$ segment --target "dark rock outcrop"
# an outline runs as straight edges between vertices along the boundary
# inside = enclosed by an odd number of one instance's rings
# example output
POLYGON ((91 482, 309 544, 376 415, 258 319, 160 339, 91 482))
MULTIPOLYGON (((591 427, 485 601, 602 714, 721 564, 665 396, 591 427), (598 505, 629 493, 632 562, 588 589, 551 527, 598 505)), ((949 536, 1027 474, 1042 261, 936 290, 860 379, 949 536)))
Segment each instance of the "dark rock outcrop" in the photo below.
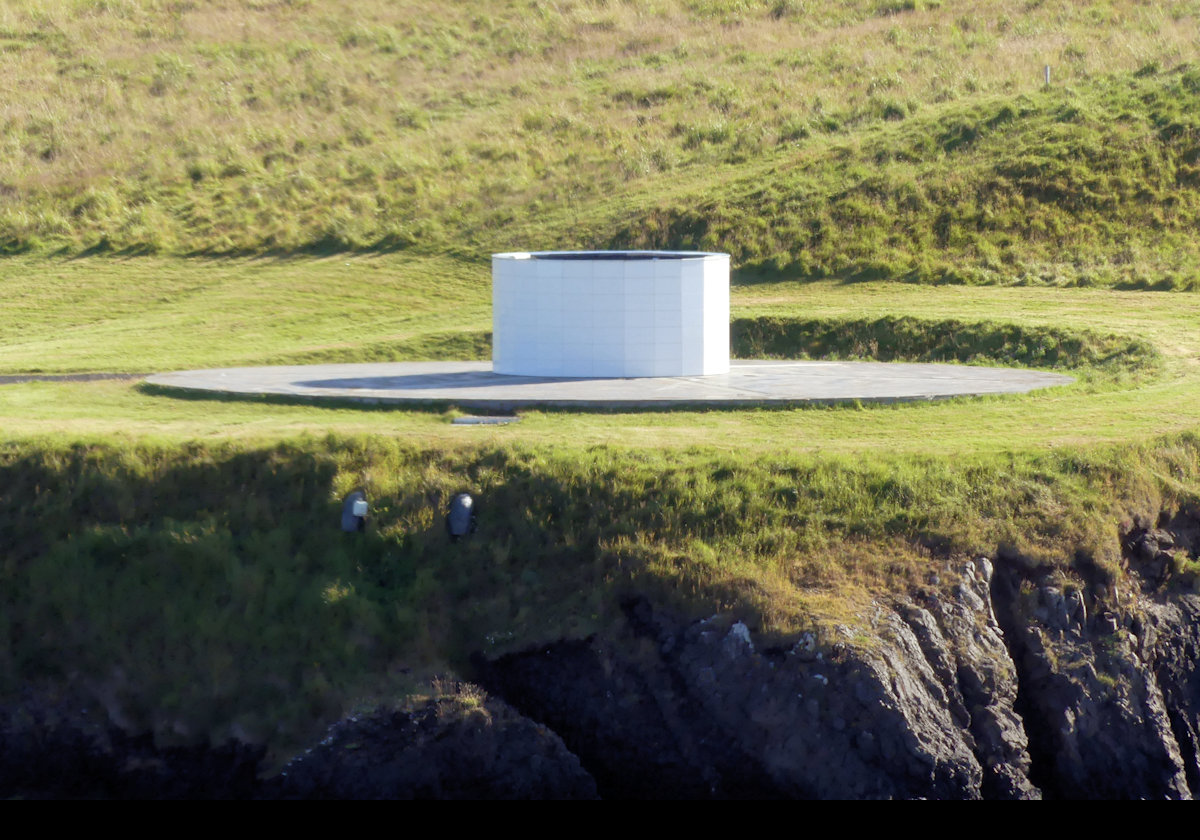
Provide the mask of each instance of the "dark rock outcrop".
POLYGON ((199 745, 160 747, 149 734, 131 735, 106 722, 93 721, 64 702, 27 698, 19 705, 0 710, 0 795, 6 798, 143 799, 243 799, 255 797, 259 789, 258 771, 266 750, 261 747, 232 741, 219 746, 199 745))
POLYGON ((1071 567, 1050 569, 1009 554, 949 561, 927 589, 900 600, 879 601, 860 623, 857 638, 842 628, 801 634, 788 649, 758 650, 751 629, 728 614, 684 625, 642 600, 628 605, 626 625, 604 637, 563 642, 482 664, 479 679, 526 714, 555 730, 595 777, 602 796, 889 798, 1191 798, 1200 787, 1200 599, 1179 572, 1200 547, 1200 519, 1183 511, 1125 535, 1125 593, 1106 570, 1080 556, 1071 567))
MULTIPOLYGON (((482 681, 530 716, 555 729, 596 778, 602 796, 635 797, 973 798, 1037 796, 1026 775, 1029 762, 1021 723, 1013 711, 1012 669, 995 623, 976 633, 981 617, 969 607, 933 608, 949 617, 941 623, 931 610, 906 603, 895 609, 880 607, 874 618, 877 646, 866 650, 835 640, 825 645, 807 633, 788 650, 758 651, 745 624, 721 615, 680 628, 643 601, 630 606, 626 637, 575 641, 501 658, 482 669, 482 681), (963 645, 950 645, 944 631, 961 632, 960 624, 971 628, 963 645)), ((974 607, 986 613, 986 602, 975 595, 974 607)))
POLYGON ((502 701, 486 697, 474 686, 459 683, 452 692, 405 710, 382 710, 345 719, 334 725, 321 743, 295 759, 264 787, 263 795, 286 798, 359 799, 596 799, 596 784, 552 731, 518 715, 502 701))
POLYGON ((27 699, 20 712, 5 710, 0 716, 0 796, 7 798, 177 799, 315 798, 320 799, 596 799, 596 785, 553 732, 519 715, 499 699, 486 698, 476 686, 458 683, 431 699, 396 710, 380 709, 337 722, 321 742, 290 762, 281 774, 265 780, 260 777, 266 749, 235 742, 219 746, 158 747, 150 735, 129 736, 113 726, 96 726, 75 711, 27 699))

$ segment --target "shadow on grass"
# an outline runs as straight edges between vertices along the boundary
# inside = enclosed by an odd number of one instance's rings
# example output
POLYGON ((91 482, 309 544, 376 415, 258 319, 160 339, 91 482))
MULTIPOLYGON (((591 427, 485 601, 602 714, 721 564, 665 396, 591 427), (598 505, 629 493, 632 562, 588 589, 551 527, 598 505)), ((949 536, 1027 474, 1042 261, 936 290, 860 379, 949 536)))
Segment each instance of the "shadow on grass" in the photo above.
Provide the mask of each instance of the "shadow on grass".
POLYGON ((927 270, 901 268, 896 266, 864 264, 838 272, 827 272, 818 268, 807 268, 800 264, 779 265, 771 261, 748 262, 731 273, 731 286, 754 286, 788 282, 799 283, 834 282, 840 285, 852 285, 876 282, 885 282, 920 285, 980 285, 982 281, 976 276, 943 269, 931 275, 927 270))
POLYGON ((228 259, 258 259, 282 261, 391 254, 408 252, 420 257, 448 257, 458 260, 490 266, 491 254, 472 249, 448 246, 441 241, 424 242, 397 234, 387 234, 366 245, 350 242, 334 235, 326 235, 304 244, 286 247, 273 246, 269 243, 239 248, 201 248, 184 252, 182 256, 189 258, 228 259))
POLYGON ((9 546, 0 611, 14 640, 1 675, 13 684, 51 683, 80 692, 90 704, 115 671, 120 674, 122 713, 131 731, 151 731, 183 720, 198 741, 229 730, 231 720, 274 738, 290 738, 343 711, 364 683, 384 685, 397 664, 432 659, 460 663, 499 640, 520 645, 549 631, 555 637, 593 632, 645 558, 629 555, 621 572, 606 545, 647 532, 679 541, 698 528, 730 527, 738 517, 682 516, 695 501, 686 487, 671 485, 649 498, 642 484, 614 480, 625 473, 620 463, 605 463, 602 481, 567 458, 548 464, 541 457, 497 449, 446 455, 415 449, 400 440, 332 439, 247 448, 199 441, 175 447, 67 446, 4 452, 0 464, 0 532, 9 546), (464 490, 479 498, 479 529, 473 536, 452 544, 440 521, 452 494, 464 490), (364 533, 341 531, 341 501, 351 472, 371 499, 371 519, 364 533))
POLYGON ((867 399, 829 399, 788 402, 766 402, 678 403, 669 406, 625 403, 575 405, 562 403, 465 405, 451 400, 436 400, 387 403, 364 398, 360 401, 348 398, 300 397, 283 395, 223 394, 142 383, 134 388, 147 396, 177 399, 200 403, 241 403, 369 412, 406 412, 434 415, 464 414, 489 417, 513 417, 528 412, 551 415, 601 415, 605 416, 628 415, 731 413, 784 413, 798 411, 855 411, 896 409, 915 404, 976 402, 1027 396, 1022 394, 995 394, 867 399))
MULTIPOLYGON (((277 246, 268 241, 253 245, 238 247, 204 247, 179 251, 151 242, 116 243, 105 236, 87 245, 71 243, 48 249, 50 256, 69 260, 76 260, 94 257, 127 258, 146 256, 191 259, 235 259, 285 261, 359 256, 382 255, 408 252, 421 257, 445 257, 482 265, 490 264, 490 254, 437 241, 420 241, 404 235, 386 234, 367 244, 355 243, 333 234, 326 234, 308 242, 289 246, 277 246)), ((0 243, 0 255, 11 256, 33 253, 43 250, 44 246, 35 240, 13 238, 0 243)))
POLYGON ((269 394, 243 394, 193 390, 142 382, 135 386, 135 390, 147 396, 169 398, 198 403, 247 403, 295 407, 311 407, 334 410, 349 410, 369 412, 386 412, 407 411, 431 414, 443 414, 451 404, 447 402, 428 401, 397 403, 385 403, 367 398, 362 399, 294 396, 269 394))

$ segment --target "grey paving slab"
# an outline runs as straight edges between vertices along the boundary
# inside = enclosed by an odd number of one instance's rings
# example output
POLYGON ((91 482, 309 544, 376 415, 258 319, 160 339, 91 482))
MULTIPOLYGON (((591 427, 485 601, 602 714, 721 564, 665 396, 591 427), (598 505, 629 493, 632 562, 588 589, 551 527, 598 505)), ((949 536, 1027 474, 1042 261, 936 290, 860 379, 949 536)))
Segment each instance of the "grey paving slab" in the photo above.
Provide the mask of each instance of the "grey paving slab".
POLYGON ((1073 377, 1037 371, 941 364, 847 362, 734 361, 728 374, 710 376, 618 379, 526 377, 492 373, 491 362, 428 362, 314 365, 198 370, 159 374, 148 377, 150 383, 166 387, 228 394, 293 396, 298 398, 356 400, 374 403, 445 403, 467 408, 509 409, 524 406, 625 407, 668 407, 672 405, 736 405, 830 403, 853 400, 883 402, 936 399, 967 395, 1018 393, 1072 383, 1073 377))

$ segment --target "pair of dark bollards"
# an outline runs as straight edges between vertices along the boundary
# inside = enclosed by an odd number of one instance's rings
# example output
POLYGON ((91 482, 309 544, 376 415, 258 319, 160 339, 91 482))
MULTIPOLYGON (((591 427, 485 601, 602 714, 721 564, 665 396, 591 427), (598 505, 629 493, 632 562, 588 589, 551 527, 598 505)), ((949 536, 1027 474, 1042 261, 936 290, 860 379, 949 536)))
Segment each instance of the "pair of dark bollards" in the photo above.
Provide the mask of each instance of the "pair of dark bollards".
MULTIPOLYGON (((477 525, 475 500, 469 493, 461 492, 452 497, 445 518, 446 531, 451 541, 456 543, 460 538, 475 532, 477 525)), ((352 533, 365 531, 368 515, 368 503, 364 491, 356 490, 346 496, 343 502, 341 517, 341 527, 343 531, 352 533)))

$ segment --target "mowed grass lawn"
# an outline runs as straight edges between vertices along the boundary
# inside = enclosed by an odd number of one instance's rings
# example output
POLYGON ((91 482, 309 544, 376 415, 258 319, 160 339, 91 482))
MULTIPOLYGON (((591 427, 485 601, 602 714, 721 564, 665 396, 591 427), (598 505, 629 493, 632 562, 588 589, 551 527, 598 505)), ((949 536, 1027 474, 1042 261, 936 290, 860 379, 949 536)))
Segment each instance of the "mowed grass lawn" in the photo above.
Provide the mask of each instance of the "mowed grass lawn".
MULTIPOLYGON (((82 439, 115 436, 276 438, 333 432, 403 435, 438 446, 500 441, 628 448, 696 447, 733 453, 763 451, 957 453, 1127 442, 1194 429, 1200 422, 1200 296, 1185 293, 1057 288, 926 286, 885 283, 736 283, 733 316, 852 318, 908 316, 930 320, 989 321, 1130 336, 1154 344, 1166 361, 1161 371, 1114 381, 1095 380, 1029 395, 870 407, 610 413, 524 411, 522 423, 504 427, 452 427, 452 408, 416 410, 171 397, 126 381, 27 383, 0 386, 0 429, 7 440, 63 435, 82 439)), ((18 259, 5 261, 0 286, 0 374, 156 371, 204 367, 312 362, 486 357, 490 322, 489 262, 394 254, 314 259, 18 259)))

